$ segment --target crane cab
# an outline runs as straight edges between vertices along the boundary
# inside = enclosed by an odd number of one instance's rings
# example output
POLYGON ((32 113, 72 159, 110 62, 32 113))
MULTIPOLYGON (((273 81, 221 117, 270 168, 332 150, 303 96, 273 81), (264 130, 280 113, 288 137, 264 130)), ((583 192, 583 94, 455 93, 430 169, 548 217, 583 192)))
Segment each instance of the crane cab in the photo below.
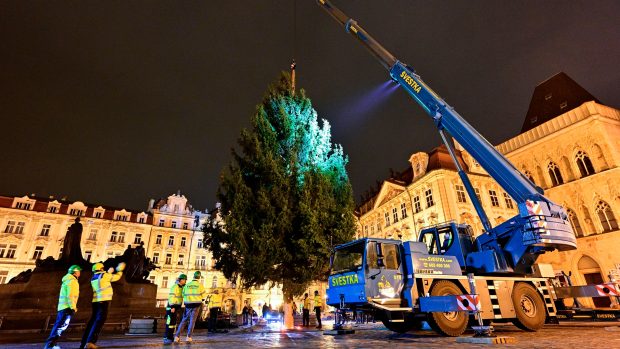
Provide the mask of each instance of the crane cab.
POLYGON ((463 271, 467 268, 466 261, 467 255, 474 250, 474 241, 473 232, 470 226, 465 224, 457 224, 454 222, 448 222, 422 229, 420 232, 418 242, 424 242, 428 250, 428 254, 433 255, 446 255, 455 256, 463 271))
POLYGON ((401 241, 384 239, 365 238, 335 247, 331 266, 331 270, 328 282, 329 286, 327 293, 327 304, 338 307, 343 303, 349 306, 362 306, 368 303, 368 300, 378 300, 384 304, 392 304, 400 306, 401 302, 401 293, 403 286, 403 245, 401 241))

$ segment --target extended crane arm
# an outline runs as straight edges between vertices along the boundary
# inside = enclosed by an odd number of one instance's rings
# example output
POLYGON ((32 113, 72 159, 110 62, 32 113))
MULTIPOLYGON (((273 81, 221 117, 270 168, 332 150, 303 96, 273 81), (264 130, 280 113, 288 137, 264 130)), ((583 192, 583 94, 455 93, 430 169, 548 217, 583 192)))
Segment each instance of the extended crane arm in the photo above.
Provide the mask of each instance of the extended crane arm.
MULTIPOLYGON (((519 264, 530 265, 537 255, 547 250, 559 249, 563 250, 576 248, 575 237, 564 209, 552 202, 542 194, 542 190, 536 186, 516 168, 464 119, 422 80, 411 67, 399 61, 364 30, 357 22, 346 15, 327 0, 318 0, 318 4, 325 10, 352 35, 370 51, 390 73, 391 78, 407 91, 434 121, 445 139, 445 132, 449 133, 489 174, 518 204, 520 215, 496 227, 491 229, 481 206, 473 197, 473 190, 463 170, 458 172, 465 183, 469 193, 487 232, 476 240, 480 250, 494 250, 495 256, 486 255, 479 258, 472 253, 472 261, 487 271, 510 271, 519 264), (511 257, 504 267, 501 260, 506 253, 511 257), (492 261, 499 258, 500 262, 492 261)), ((451 152, 450 145, 446 144, 451 152)))
POLYGON ((319 4, 339 23, 344 26, 345 30, 352 35, 370 51, 389 72, 392 78, 402 86, 435 121, 440 128, 446 129, 455 140, 476 159, 481 166, 507 191, 510 196, 518 202, 523 202, 528 199, 548 201, 534 184, 518 170, 481 135, 421 79, 410 66, 406 65, 399 61, 386 49, 364 30, 357 22, 346 15, 327 0, 318 0, 319 4))

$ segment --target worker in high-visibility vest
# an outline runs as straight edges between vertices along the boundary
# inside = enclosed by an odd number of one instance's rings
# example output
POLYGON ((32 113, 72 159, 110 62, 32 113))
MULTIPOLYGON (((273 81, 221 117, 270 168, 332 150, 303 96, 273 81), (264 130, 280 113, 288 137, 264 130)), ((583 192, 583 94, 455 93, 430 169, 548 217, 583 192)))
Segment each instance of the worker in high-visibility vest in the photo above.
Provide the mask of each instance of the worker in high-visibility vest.
POLYGON ((302 315, 302 327, 309 327, 310 325, 309 317, 311 306, 311 300, 309 297, 308 293, 305 293, 303 302, 302 315))
POLYGON ((208 305, 209 309, 208 332, 216 332, 218 314, 221 312, 222 304, 222 296, 216 289, 215 293, 211 294, 209 298, 209 303, 208 305))
POLYGON ((110 267, 106 273, 103 263, 95 263, 92 268, 93 275, 91 279, 91 285, 93 290, 92 309, 92 313, 87 325, 81 342, 80 349, 88 348, 86 349, 97 348, 95 344, 107 317, 109 308, 113 295, 113 291, 111 283, 120 280, 123 271, 125 267, 125 263, 121 263, 115 268, 110 267))
POLYGON ((319 290, 315 290, 314 295, 314 308, 318 325, 318 326, 315 328, 320 329, 322 328, 321 317, 321 312, 323 304, 323 300, 319 294, 319 290))
POLYGON ((201 275, 201 271, 196 271, 193 276, 193 280, 185 285, 182 292, 185 309, 182 320, 177 328, 175 335, 175 342, 180 342, 180 334, 185 324, 187 324, 187 333, 186 342, 192 342, 192 334, 198 314, 200 313, 200 307, 207 295, 204 287, 200 281, 201 275))
POLYGON ((183 302, 183 298, 182 291, 187 281, 187 276, 184 274, 180 274, 175 284, 170 289, 166 311, 166 324, 164 340, 164 344, 171 344, 174 340, 174 334, 180 313, 181 315, 181 309, 183 302))
POLYGON ((58 312, 57 317, 51 332, 45 344, 45 349, 59 349, 60 347, 55 345, 62 334, 68 327, 72 317, 77 311, 77 303, 79 296, 79 285, 78 281, 82 268, 77 265, 73 265, 68 269, 68 273, 62 278, 62 283, 60 291, 58 304, 57 308, 58 312))

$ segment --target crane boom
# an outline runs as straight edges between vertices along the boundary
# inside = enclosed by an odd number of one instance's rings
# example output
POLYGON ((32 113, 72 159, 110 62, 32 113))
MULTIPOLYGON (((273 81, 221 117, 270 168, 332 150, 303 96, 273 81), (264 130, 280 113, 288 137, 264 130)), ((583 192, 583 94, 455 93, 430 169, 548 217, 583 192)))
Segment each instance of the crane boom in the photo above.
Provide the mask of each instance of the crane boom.
POLYGON ((467 255, 467 263, 484 272, 525 272, 534 262, 539 254, 552 250, 568 250, 576 248, 576 240, 564 208, 554 203, 543 195, 543 191, 533 183, 523 174, 473 127, 424 82, 414 69, 398 60, 371 36, 354 20, 346 15, 327 0, 317 0, 318 4, 372 53, 389 72, 392 79, 405 89, 433 120, 438 128, 443 140, 455 161, 459 174, 463 182, 486 231, 476 239, 478 250, 467 255), (453 137, 508 194, 517 202, 519 209, 518 215, 495 227, 491 226, 465 172, 457 161, 452 144, 448 140, 446 133, 453 137))

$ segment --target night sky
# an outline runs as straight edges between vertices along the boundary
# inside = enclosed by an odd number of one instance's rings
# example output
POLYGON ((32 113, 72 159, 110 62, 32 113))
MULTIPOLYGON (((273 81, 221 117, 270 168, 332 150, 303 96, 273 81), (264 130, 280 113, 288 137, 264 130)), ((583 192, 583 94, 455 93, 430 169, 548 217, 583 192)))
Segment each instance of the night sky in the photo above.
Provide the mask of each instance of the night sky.
MULTIPOLYGON (((297 62, 298 86, 305 89, 320 117, 331 122, 333 142, 342 144, 350 159, 348 169, 357 201, 364 191, 389 175, 389 169, 404 170, 413 151, 428 151, 441 142, 429 117, 401 90, 369 104, 365 97, 388 79, 387 71, 312 0, 298 0, 295 32, 294 1, 37 1, 5 0, 0 2, 0 116, 1 142, 0 195, 32 194, 144 210, 149 199, 163 197, 180 190, 197 209, 213 208, 220 170, 230 161, 230 152, 242 128, 247 126, 269 83, 288 67, 294 54, 297 62)), ((355 19, 400 60, 414 67, 423 79, 491 142, 498 143, 519 134, 534 86, 562 70, 606 105, 620 108, 620 1, 402 1, 333 1, 336 6, 355 19)))

